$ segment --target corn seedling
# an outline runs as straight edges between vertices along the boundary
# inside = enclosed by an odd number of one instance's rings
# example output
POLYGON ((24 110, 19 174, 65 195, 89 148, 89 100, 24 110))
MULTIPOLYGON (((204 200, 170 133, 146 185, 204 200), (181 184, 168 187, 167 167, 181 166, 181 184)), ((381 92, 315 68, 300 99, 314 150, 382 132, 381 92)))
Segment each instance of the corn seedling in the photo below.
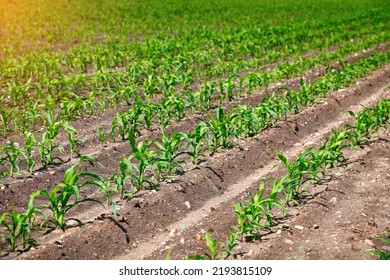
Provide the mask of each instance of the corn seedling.
POLYGON ((66 133, 67 133, 70 149, 70 155, 72 158, 75 154, 78 155, 79 155, 79 150, 76 148, 81 141, 76 139, 74 139, 74 134, 77 134, 77 131, 73 126, 69 125, 67 121, 63 121, 62 126, 66 133))
POLYGON ((0 119, 2 127, 2 136, 3 138, 7 138, 7 134, 9 126, 12 120, 11 115, 12 117, 13 111, 13 109, 11 108, 9 109, 5 109, 7 110, 0 109, 0 119))
POLYGON ((225 114, 223 109, 220 107, 216 107, 216 118, 208 112, 205 113, 209 116, 210 120, 209 122, 203 121, 199 124, 205 128, 203 128, 205 132, 207 137, 211 138, 211 147, 214 152, 216 152, 218 147, 228 148, 230 145, 229 137, 234 135, 229 120, 229 116, 225 114))
POLYGON ((162 134, 161 142, 153 142, 158 148, 156 151, 156 155, 154 160, 156 163, 158 173, 158 177, 162 177, 162 173, 166 173, 169 177, 173 171, 178 170, 182 170, 181 164, 185 161, 176 159, 180 156, 186 152, 181 151, 184 145, 183 142, 185 138, 184 133, 177 133, 172 130, 171 137, 168 137, 165 131, 163 129, 162 134))
MULTIPOLYGON (((367 250, 366 253, 368 253, 376 255, 382 260, 390 260, 390 249, 385 250, 384 248, 383 250, 377 249, 370 249, 372 250, 367 250)), ((381 237, 380 236, 380 240, 385 243, 389 248, 390 245, 390 238, 388 237, 383 237, 385 236, 381 237)), ((390 234, 390 231, 388 231, 387 234, 390 234)))
POLYGON ((27 131, 25 133, 26 140, 25 144, 26 158, 28 171, 31 173, 33 172, 33 169, 35 165, 35 160, 34 160, 32 155, 34 146, 35 146, 35 138, 33 134, 31 132, 27 131))
POLYGON ((53 155, 55 150, 57 147, 60 152, 64 152, 62 146, 57 144, 55 140, 62 126, 60 122, 54 122, 54 118, 51 112, 46 113, 46 120, 48 124, 47 129, 43 134, 40 141, 35 138, 35 146, 37 146, 40 155, 41 161, 42 166, 46 167, 47 165, 51 165, 55 163, 55 160, 58 160, 60 163, 64 161, 59 157, 54 157, 53 155))
POLYGON ((103 147, 106 140, 106 135, 104 131, 103 131, 98 127, 96 127, 96 130, 98 134, 99 142, 100 142, 103 147))
POLYGON ((184 134, 185 139, 187 140, 187 144, 191 149, 192 150, 186 152, 190 157, 192 161, 193 164, 196 164, 199 157, 202 156, 202 153, 206 146, 205 139, 206 130, 204 126, 200 125, 197 125, 194 130, 194 131, 188 134, 184 134))
POLYGON ((17 172, 21 171, 19 167, 21 162, 25 160, 26 158, 25 154, 23 152, 22 148, 18 148, 12 140, 10 140, 8 144, 3 148, 0 149, 0 153, 4 153, 4 156, 0 158, 0 166, 2 166, 6 169, 8 170, 8 176, 13 177, 15 171, 17 172))
MULTIPOLYGON (((121 177, 120 182, 124 183, 127 178, 130 179, 133 189, 131 193, 132 194, 143 188, 146 183, 150 187, 154 186, 151 180, 148 179, 146 173, 151 170, 155 155, 155 151, 150 150, 151 142, 144 140, 140 142, 136 146, 135 138, 131 135, 129 135, 129 139, 132 153, 128 158, 123 159, 119 165, 121 170, 121 177)), ((119 186, 122 190, 119 192, 123 193, 123 186, 119 186)))
POLYGON ((9 246, 9 250, 15 251, 21 245, 24 249, 25 245, 36 246, 36 242, 31 236, 32 228, 36 219, 38 213, 39 214, 45 217, 44 213, 33 205, 33 200, 36 195, 34 193, 30 198, 27 211, 24 213, 18 213, 14 208, 12 213, 3 213, 0 218, 0 224, 7 229, 7 233, 0 233, 0 236, 5 239, 9 246))
POLYGON ((115 140, 115 130, 117 129, 122 140, 125 140, 125 136, 126 136, 131 133, 134 137, 137 137, 141 135, 141 133, 136 126, 140 125, 140 124, 139 120, 141 116, 142 110, 139 106, 134 106, 136 107, 132 107, 130 110, 123 112, 117 113, 114 118, 112 122, 111 135, 113 140, 115 140))
POLYGON ((252 108, 249 108, 245 105, 240 105, 232 110, 230 114, 230 122, 231 124, 237 132, 238 135, 245 136, 253 136, 259 133, 259 132, 262 127, 262 123, 261 119, 257 116, 252 108))
POLYGON ((80 199, 79 190, 84 186, 90 184, 88 180, 80 184, 78 180, 91 177, 95 178, 100 176, 90 172, 83 172, 79 165, 83 161, 93 161, 92 157, 80 157, 80 161, 72 166, 65 172, 63 181, 52 188, 50 192, 46 190, 40 190, 34 193, 34 196, 43 196, 49 201, 38 205, 35 207, 49 209, 52 214, 52 219, 48 219, 46 223, 49 227, 49 223, 53 224, 55 228, 65 230, 69 221, 75 221, 80 226, 82 226, 82 221, 76 218, 67 218, 67 213, 78 206, 80 203, 91 202, 97 203, 103 206, 103 205, 100 201, 90 198, 80 199))
POLYGON ((206 260, 207 257, 210 260, 216 260, 221 256, 222 258, 222 255, 226 255, 226 250, 218 248, 223 247, 225 245, 221 242, 217 241, 213 241, 212 236, 211 238, 210 232, 213 232, 213 230, 208 230, 205 235, 206 246, 208 247, 209 251, 209 252, 204 255, 191 255, 186 257, 187 260, 206 260))
POLYGON ((284 213, 285 210, 283 204, 278 200, 274 198, 269 198, 263 199, 264 192, 264 188, 265 184, 260 184, 258 192, 254 195, 250 193, 250 199, 246 201, 246 205, 240 202, 235 204, 235 209, 236 217, 238 222, 237 233, 243 237, 248 237, 251 239, 258 237, 260 234, 260 230, 268 230, 272 228, 273 224, 273 216, 271 211, 273 207, 277 207, 281 209, 284 213), (268 225, 263 223, 263 219, 267 221, 268 225))
POLYGON ((104 193, 107 199, 107 204, 110 205, 114 216, 116 216, 116 204, 112 197, 112 193, 117 193, 118 189, 114 187, 111 186, 112 182, 110 179, 106 180, 105 180, 99 175, 98 174, 89 172, 88 175, 89 176, 95 179, 94 181, 90 179, 84 182, 84 184, 93 185, 94 185, 98 186, 100 191, 104 193))

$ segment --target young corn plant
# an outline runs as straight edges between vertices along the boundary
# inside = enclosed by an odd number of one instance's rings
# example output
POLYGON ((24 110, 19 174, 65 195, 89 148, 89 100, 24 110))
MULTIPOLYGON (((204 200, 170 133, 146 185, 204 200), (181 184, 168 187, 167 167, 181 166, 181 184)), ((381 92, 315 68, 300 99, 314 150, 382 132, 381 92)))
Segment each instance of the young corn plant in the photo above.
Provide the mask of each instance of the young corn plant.
POLYGON ((51 112, 46 113, 46 120, 48 124, 47 129, 42 135, 41 140, 35 139, 35 144, 38 148, 38 151, 40 155, 41 161, 42 166, 45 167, 49 165, 53 165, 55 161, 64 162, 60 157, 54 157, 54 151, 58 148, 59 152, 63 152, 63 147, 57 144, 55 139, 59 133, 62 126, 60 122, 54 122, 54 118, 51 112))
POLYGON ((73 157, 76 155, 78 156, 79 154, 79 149, 77 148, 81 141, 74 138, 74 134, 78 134, 77 130, 66 121, 63 121, 62 126, 66 133, 67 133, 70 149, 70 156, 73 157))
POLYGON ((124 140, 127 135, 131 134, 135 137, 137 137, 141 135, 141 133, 138 128, 138 125, 141 125, 140 121, 139 121, 142 113, 142 109, 138 106, 135 106, 128 110, 129 111, 121 112, 117 113, 114 118, 112 122, 111 133, 112 139, 115 140, 115 130, 118 130, 119 134, 121 137, 122 141, 124 140))
POLYGON ((120 162, 118 167, 120 171, 120 173, 114 173, 109 179, 109 181, 115 182, 115 186, 117 191, 119 194, 121 199, 123 199, 126 195, 130 196, 136 192, 136 188, 134 188, 132 192, 127 192, 126 189, 127 182, 130 181, 129 185, 131 185, 132 179, 132 174, 131 172, 133 167, 132 166, 131 159, 129 158, 125 158, 120 161, 120 162))
POLYGON ((157 177, 159 178, 164 177, 163 173, 169 176, 176 170, 182 170, 183 168, 182 166, 183 160, 176 160, 179 156, 186 153, 183 149, 184 145, 185 135, 179 132, 174 132, 173 129, 169 138, 163 129, 162 134, 161 142, 153 142, 158 148, 156 152, 155 160, 158 173, 157 177))
POLYGON ((50 223, 54 225, 54 228, 58 228, 64 231, 67 227, 69 221, 75 221, 79 226, 83 225, 82 221, 76 218, 67 218, 68 212, 74 209, 79 205, 86 202, 90 202, 97 203, 105 207, 101 202, 95 199, 89 198, 80 199, 80 195, 79 192, 82 187, 91 183, 90 181, 78 182, 82 179, 95 178, 99 178, 99 175, 89 172, 83 172, 79 164, 84 161, 96 161, 90 157, 83 156, 78 163, 75 164, 65 172, 63 181, 52 188, 50 192, 46 190, 40 190, 34 193, 34 197, 42 196, 49 201, 46 203, 42 203, 36 206, 38 209, 44 208, 50 210, 52 214, 52 218, 46 221, 46 226, 50 226, 50 223))
POLYGON ((20 163, 26 160, 26 156, 23 152, 23 149, 16 146, 12 139, 11 139, 8 144, 4 147, 0 149, 0 156, 3 152, 3 156, 0 159, 0 166, 3 166, 8 172, 8 176, 13 177, 16 170, 19 174, 20 170, 20 163))
POLYGON ((215 82, 213 83, 207 83, 200 91, 195 94, 196 95, 196 99, 197 105, 201 110, 206 110, 210 108, 210 102, 212 97, 215 90, 215 82))
POLYGON ((150 103, 142 105, 142 114, 141 116, 142 122, 148 130, 151 130, 153 123, 153 121, 154 117, 158 115, 158 112, 160 108, 158 105, 150 103))
POLYGON ((117 212, 116 208, 116 204, 112 196, 113 193, 118 193, 118 188, 111 186, 112 184, 111 177, 107 180, 105 180, 99 175, 95 173, 88 173, 88 177, 89 176, 95 179, 90 179, 84 182, 84 184, 93 185, 99 187, 99 191, 103 192, 105 195, 107 199, 107 205, 111 206, 112 211, 115 217, 117 212))
POLYGON ((12 108, 8 108, 10 109, 0 109, 0 118, 1 124, 2 136, 4 139, 7 138, 7 133, 9 129, 9 126, 12 120, 12 117, 14 109, 12 108))
POLYGON ((221 107, 216 107, 216 118, 208 112, 206 112, 210 119, 210 121, 206 122, 202 120, 200 124, 205 132, 207 137, 209 137, 211 141, 211 147, 214 153, 216 152, 218 147, 229 148, 231 143, 229 138, 235 134, 230 124, 230 120, 228 115, 226 115, 224 111, 221 107))
POLYGON ((224 101, 231 101, 234 99, 234 95, 233 90, 235 86, 234 80, 236 77, 237 76, 232 76, 230 77, 224 81, 221 81, 219 85, 220 91, 218 98, 220 103, 220 104, 224 101))
POLYGON ((35 138, 33 134, 29 131, 26 131, 25 134, 26 139, 25 144, 25 156, 27 164, 28 171, 31 173, 32 173, 36 163, 33 157, 33 149, 35 145, 35 138))
POLYGON ((184 101, 184 97, 178 97, 172 94, 166 98, 161 101, 161 105, 166 108, 168 113, 168 117, 172 118, 177 121, 179 121, 184 118, 184 117, 186 113, 187 107, 184 101))
POLYGON ((261 119, 257 116, 252 108, 249 108, 245 105, 240 105, 237 107, 233 108, 230 114, 230 120, 232 125, 240 136, 253 136, 259 133, 259 132, 262 127, 262 123, 261 119))
POLYGON ((197 161, 200 156, 202 156, 207 144, 205 139, 206 131, 205 127, 201 125, 197 125, 194 130, 194 131, 188 134, 184 133, 184 136, 187 141, 187 145, 190 147, 190 151, 185 152, 190 156, 190 157, 193 164, 197 164, 197 161))
POLYGON ((271 211, 273 207, 277 207, 281 209, 284 214, 285 209, 283 204, 275 198, 270 197, 263 199, 264 192, 264 188, 265 184, 260 184, 258 192, 254 195, 250 193, 250 199, 246 201, 246 205, 240 202, 235 204, 235 210, 236 216, 238 223, 238 227, 235 228, 237 233, 243 238, 245 237, 253 239, 260 236, 260 230, 268 230, 272 229, 273 223, 273 216, 271 211), (262 222, 265 220, 268 222, 268 225, 262 222))
POLYGON ((354 117, 355 117, 356 121, 354 125, 348 125, 347 129, 354 131, 348 134, 351 138, 353 146, 364 144, 364 138, 368 137, 372 134, 377 132, 381 127, 386 127, 386 125, 389 121, 390 109, 390 100, 383 99, 373 108, 364 108, 363 111, 356 115, 351 111, 347 112, 354 117))
POLYGON ((103 147, 104 145, 104 144, 106 140, 107 137, 106 136, 105 132, 103 131, 98 127, 96 127, 96 131, 98 134, 99 141, 103 147))
POLYGON ((339 131, 332 128, 332 133, 331 137, 326 139, 324 143, 316 151, 313 156, 317 162, 321 163, 319 166, 320 170, 317 171, 321 174, 323 178, 325 175, 325 171, 328 166, 332 167, 337 164, 341 163, 341 164, 346 162, 346 158, 342 152, 343 149, 349 146, 350 137, 346 130, 339 131))
POLYGON ((225 249, 219 249, 225 245, 221 242, 216 240, 216 241, 213 240, 209 232, 213 232, 213 230, 208 230, 205 235, 206 246, 208 247, 209 251, 209 252, 204 255, 191 255, 186 257, 187 260, 205 260, 207 259, 212 260, 216 260, 220 257, 226 256, 227 254, 225 249))
POLYGON ((288 176, 284 184, 284 191, 286 199, 286 203, 292 202, 297 204, 295 198, 302 197, 303 193, 308 192, 307 190, 300 190, 303 184, 308 181, 319 181, 320 179, 318 175, 318 166, 322 163, 315 160, 315 156, 313 151, 315 147, 314 146, 302 152, 296 159, 295 162, 288 161, 286 157, 280 153, 276 152, 277 155, 287 169, 288 171, 288 176))
POLYGON ((19 213, 14 208, 12 213, 3 213, 0 217, 0 225, 6 228, 6 232, 1 232, 0 235, 8 244, 10 250, 14 251, 21 246, 25 249, 26 245, 32 246, 36 246, 36 242, 31 236, 34 224, 38 214, 39 214, 45 217, 45 214, 39 209, 33 205, 33 200, 36 195, 32 194, 30 198, 27 211, 24 213, 19 213))
POLYGON ((150 178, 146 174, 151 170, 153 166, 155 151, 151 150, 150 147, 153 142, 145 140, 139 142, 137 146, 134 136, 129 135, 130 144, 132 153, 128 158, 123 158, 119 164, 120 173, 112 175, 112 179, 115 180, 118 191, 122 197, 125 193, 126 186, 126 182, 130 180, 130 185, 132 186, 132 190, 126 194, 130 197, 146 185, 153 189, 154 185, 150 178))

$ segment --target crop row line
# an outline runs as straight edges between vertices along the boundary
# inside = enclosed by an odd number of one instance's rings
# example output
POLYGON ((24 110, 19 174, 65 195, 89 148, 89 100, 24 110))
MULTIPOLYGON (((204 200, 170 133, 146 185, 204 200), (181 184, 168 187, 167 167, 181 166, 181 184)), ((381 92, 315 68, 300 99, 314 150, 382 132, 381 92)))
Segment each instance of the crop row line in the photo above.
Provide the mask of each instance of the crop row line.
MULTIPOLYGON (((301 200, 310 197, 315 197, 311 189, 320 184, 325 180, 328 170, 338 165, 344 165, 348 162, 343 152, 347 148, 353 148, 371 143, 372 136, 383 128, 387 129, 390 119, 390 99, 382 99, 372 108, 364 108, 357 116, 351 111, 347 112, 355 118, 355 123, 347 126, 340 130, 332 129, 332 133, 320 147, 313 146, 300 153, 292 162, 279 152, 275 151, 283 166, 287 169, 287 173, 278 178, 270 178, 261 182, 255 194, 249 193, 249 199, 244 202, 239 202, 234 204, 237 225, 231 227, 228 239, 226 243, 215 240, 211 237, 212 230, 206 231, 205 240, 209 252, 204 255, 195 255, 187 256, 187 259, 208 259, 227 258, 233 254, 232 250, 238 245, 237 240, 253 240, 259 237, 262 231, 273 231, 276 222, 275 209, 277 207, 283 218, 287 207, 294 205, 299 205, 301 200), (268 189, 268 195, 264 194, 268 189)), ((373 251, 383 258, 388 258, 388 252, 373 251)))
MULTIPOLYGON (((13 176, 15 170, 19 173, 19 167, 25 163, 27 170, 32 173, 36 165, 35 154, 39 155, 42 168, 58 162, 64 162, 60 156, 53 156, 58 149, 59 153, 64 151, 63 143, 59 143, 54 139, 63 131, 67 134, 69 149, 70 157, 79 153, 78 146, 81 140, 74 138, 78 131, 64 120, 55 122, 52 114, 48 112, 45 119, 47 130, 42 133, 40 141, 27 127, 23 129, 25 137, 25 145, 21 148, 11 140, 0 150, 3 155, 0 159, 0 165, 8 172, 2 171, 2 176, 13 176)), ((110 135, 114 141, 116 130, 123 141, 131 133, 135 138, 141 135, 140 125, 150 130, 153 124, 161 125, 163 129, 168 125, 171 119, 178 120, 182 119, 188 110, 192 111, 198 108, 208 109, 212 97, 215 92, 215 88, 211 86, 196 96, 190 94, 181 98, 176 98, 172 96, 157 103, 143 103, 137 97, 137 103, 127 111, 117 113, 112 122, 110 135)), ((290 111, 298 111, 299 96, 286 88, 288 97, 288 104, 282 100, 278 100, 279 97, 272 97, 269 101, 263 100, 266 107, 272 107, 280 113, 267 113, 263 108, 260 113, 243 106, 234 110, 226 116, 221 106, 216 109, 216 119, 208 125, 208 129, 212 131, 215 135, 211 145, 215 152, 219 141, 226 148, 229 144, 228 138, 233 134, 242 135, 245 130, 248 137, 265 128, 269 125, 269 117, 280 118, 290 111), (231 123, 240 123, 231 131, 217 131, 218 122, 222 123, 224 118, 231 123)), ((202 147, 195 138, 195 142, 191 140, 190 145, 194 150, 190 155, 194 163, 200 155, 202 147)), ((102 143, 109 137, 97 127, 99 138, 102 143)), ((194 129, 201 135, 198 139, 204 139, 206 128, 199 127, 194 129)), ((302 79, 300 88, 305 92, 311 90, 302 79)), ((337 73, 339 81, 343 78, 339 75, 351 75, 342 71, 337 73)), ((176 137, 182 141, 190 137, 181 135, 176 137)), ((317 92, 321 90, 325 92, 332 89, 323 86, 317 92)), ((208 113, 209 119, 213 119, 212 115, 208 113)), ((29 121, 25 121, 23 125, 28 125, 29 121)), ((312 87, 321 82, 316 81, 312 87)), ((330 80, 323 82, 333 84, 330 80)), ((264 76, 258 83, 265 80, 264 76)), ((337 88, 342 85, 336 85, 337 88)))
MULTIPOLYGON (((233 90, 238 90, 242 93, 243 85, 247 84, 247 93, 253 90, 253 85, 260 86, 282 78, 301 73, 306 69, 320 64, 320 59, 339 59, 348 52, 360 50, 377 43, 389 40, 388 32, 384 32, 365 39, 363 45, 347 43, 343 48, 344 52, 339 51, 329 58, 324 53, 314 59, 306 59, 295 58, 290 62, 285 62, 271 73, 267 73, 257 59, 247 60, 236 60, 232 62, 221 62, 214 66, 208 66, 206 71, 198 72, 191 65, 197 64, 185 55, 178 56, 176 60, 169 60, 151 63, 145 63, 145 61, 133 61, 122 72, 110 71, 104 67, 91 77, 84 75, 76 75, 64 76, 61 72, 41 74, 48 79, 38 83, 29 75, 29 79, 23 82, 8 81, 3 87, 1 101, 4 105, 1 110, 0 119, 3 137, 13 131, 20 131, 20 123, 31 125, 37 122, 45 124, 42 112, 51 111, 54 116, 57 111, 68 121, 87 114, 94 114, 109 107, 131 104, 138 95, 148 100, 157 94, 162 93, 167 97, 185 95, 197 89, 189 89, 197 81, 205 80, 209 82, 203 82, 205 88, 213 87, 225 93, 225 99, 233 99, 233 90), (210 78, 226 76, 218 83, 211 82, 210 78), (240 77, 241 73, 249 71, 244 77, 240 77), (208 74, 203 78, 199 75, 203 72, 208 74), (239 78, 239 86, 233 83, 239 78), (30 97, 35 95, 34 102, 30 97), (175 91, 183 91, 176 95, 175 91), (25 110, 26 104, 29 109, 25 110)), ((285 56, 286 49, 276 52, 270 61, 277 61, 279 55, 285 56)), ((203 53, 198 56, 204 56, 204 61, 214 61, 215 59, 203 53)), ((8 77, 16 77, 11 72, 8 77)), ((39 64, 34 63, 35 67, 39 64)))

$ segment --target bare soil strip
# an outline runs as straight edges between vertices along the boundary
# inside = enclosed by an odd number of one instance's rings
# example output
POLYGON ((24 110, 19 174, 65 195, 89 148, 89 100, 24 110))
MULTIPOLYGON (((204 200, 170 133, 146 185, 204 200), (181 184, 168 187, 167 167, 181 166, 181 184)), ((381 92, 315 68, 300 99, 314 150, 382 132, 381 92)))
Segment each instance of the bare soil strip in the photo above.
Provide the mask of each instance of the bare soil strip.
MULTIPOLYGON (((260 179, 269 177, 281 172, 281 168, 271 168, 277 162, 274 154, 267 146, 291 156, 313 144, 320 144, 332 127, 345 124, 350 120, 345 110, 359 110, 360 104, 369 105, 375 103, 381 98, 389 98, 390 94, 388 89, 390 66, 389 64, 350 88, 333 93, 330 97, 320 100, 317 104, 290 118, 286 121, 279 122, 277 126, 261 134, 258 139, 246 139, 239 142, 238 147, 218 154, 183 175, 173 178, 172 182, 161 186, 160 190, 123 204, 119 211, 120 215, 116 220, 106 214, 102 214, 94 221, 81 228, 71 228, 64 233, 54 232, 38 240, 42 245, 23 254, 17 258, 30 259, 117 259, 164 258, 167 250, 172 250, 173 258, 181 258, 189 252, 184 248, 192 248, 192 243, 201 248, 203 244, 195 231, 205 229, 223 227, 234 225, 231 204, 240 200, 255 187, 260 179), (221 224, 206 222, 213 217, 217 217, 221 224), (220 216, 220 209, 231 214, 220 216)), ((6 256, 13 258, 14 254, 6 256)))

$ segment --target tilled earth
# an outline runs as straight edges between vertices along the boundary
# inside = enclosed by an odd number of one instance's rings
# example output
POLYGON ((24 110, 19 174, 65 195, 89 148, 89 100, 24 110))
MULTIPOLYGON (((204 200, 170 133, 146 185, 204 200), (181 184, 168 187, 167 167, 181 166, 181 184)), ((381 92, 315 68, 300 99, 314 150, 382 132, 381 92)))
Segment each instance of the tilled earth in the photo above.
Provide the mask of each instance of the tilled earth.
MULTIPOLYGON (((83 227, 70 227, 65 232, 58 230, 37 237, 39 246, 23 252, 1 252, 2 259, 165 259, 169 251, 172 259, 182 259, 189 255, 204 254, 207 250, 203 236, 208 229, 214 229, 213 237, 225 242, 230 228, 236 224, 233 203, 247 200, 249 192, 254 192, 262 180, 279 176, 285 173, 273 151, 277 150, 291 158, 313 145, 320 145, 330 133, 332 128, 339 128, 353 121, 346 111, 351 110, 357 112, 364 106, 374 106, 381 98, 390 98, 390 64, 348 88, 337 91, 301 112, 275 124, 272 128, 252 138, 237 140, 234 148, 206 156, 199 165, 187 164, 184 174, 174 176, 168 181, 160 184, 157 191, 144 190, 131 200, 118 200, 118 216, 114 218, 109 209, 93 204, 85 204, 72 213, 86 223, 83 227)), ((372 255, 365 253, 366 249, 379 248, 385 245, 378 241, 390 224, 389 198, 390 192, 390 134, 386 131, 362 149, 347 150, 348 165, 330 170, 326 182, 314 188, 314 197, 308 197, 298 206, 288 207, 286 217, 280 218, 273 231, 265 232, 258 240, 251 242, 241 242, 230 258, 245 259, 377 259, 372 255)), ((101 146, 96 137, 88 134, 96 124, 108 125, 113 112, 107 112, 100 117, 80 119, 77 129, 88 141, 80 153, 93 155, 105 166, 84 164, 85 169, 96 172, 106 177, 116 171, 119 160, 129 154, 128 143, 120 142, 101 146)), ((1 186, 0 212, 9 211, 13 205, 18 210, 24 208, 31 193, 38 189, 49 188, 61 181, 64 171, 70 166, 70 162, 49 170, 43 170, 28 178, 20 178, 4 181, 1 186)), ((190 131, 199 116, 190 116, 171 127, 177 131, 190 131)), ((253 105, 258 104, 265 92, 261 92, 237 102, 253 105)), ((104 197, 94 189, 85 189, 82 196, 104 197)), ((142 133, 144 138, 155 140, 160 133, 156 131, 142 133)), ((287 83, 298 83, 298 79, 287 83)))

